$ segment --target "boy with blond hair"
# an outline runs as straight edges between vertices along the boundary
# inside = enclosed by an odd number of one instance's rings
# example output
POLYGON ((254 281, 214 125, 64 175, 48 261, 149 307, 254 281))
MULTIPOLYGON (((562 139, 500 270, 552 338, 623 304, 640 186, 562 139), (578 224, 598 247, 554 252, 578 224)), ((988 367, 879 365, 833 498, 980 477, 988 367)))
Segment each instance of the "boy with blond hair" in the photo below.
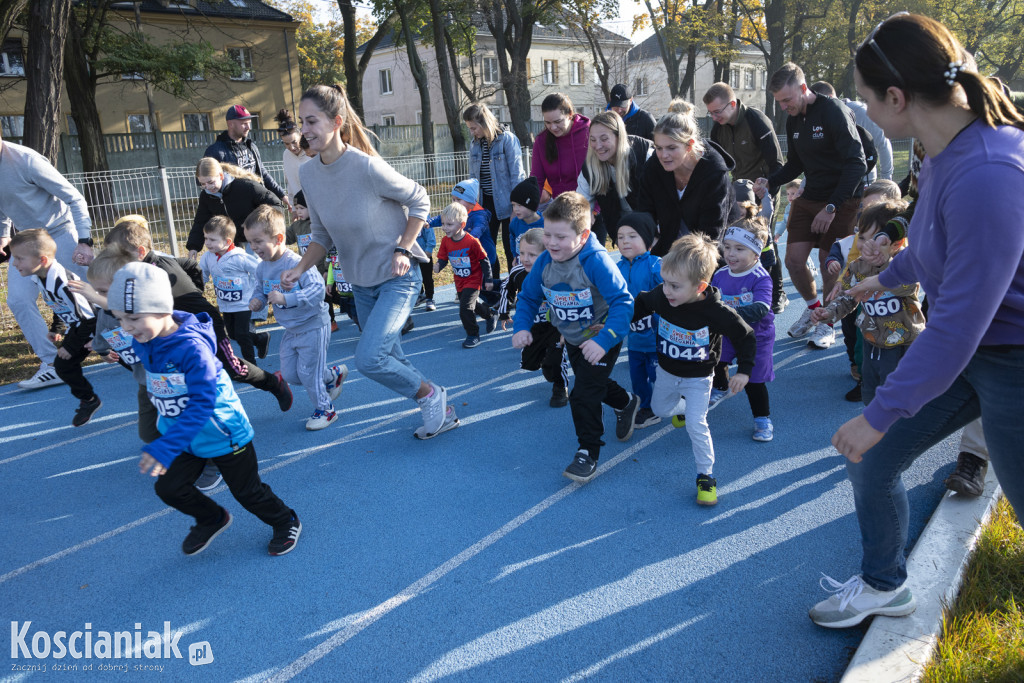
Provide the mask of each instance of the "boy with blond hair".
POLYGON ((586 483, 595 475, 603 437, 602 402, 615 409, 617 422, 629 427, 617 432, 621 441, 627 441, 632 435, 639 399, 622 388, 610 376, 629 330, 633 301, 626 282, 604 248, 590 232, 591 210, 589 202, 578 192, 564 192, 551 202, 545 212, 544 243, 546 250, 536 260, 522 287, 514 321, 513 347, 523 350, 535 341, 531 330, 542 300, 549 306, 548 317, 564 339, 575 382, 569 401, 579 447, 563 475, 579 483, 586 483))
POLYGON ((480 292, 491 277, 491 265, 486 252, 477 238, 465 231, 467 216, 467 209, 459 203, 453 202, 443 209, 440 215, 441 225, 445 235, 442 239, 434 272, 439 273, 451 262, 459 304, 459 315, 467 336, 463 344, 463 348, 473 348, 479 345, 479 326, 476 320, 477 315, 486 320, 486 330, 489 334, 495 328, 496 320, 488 305, 480 300, 480 292))

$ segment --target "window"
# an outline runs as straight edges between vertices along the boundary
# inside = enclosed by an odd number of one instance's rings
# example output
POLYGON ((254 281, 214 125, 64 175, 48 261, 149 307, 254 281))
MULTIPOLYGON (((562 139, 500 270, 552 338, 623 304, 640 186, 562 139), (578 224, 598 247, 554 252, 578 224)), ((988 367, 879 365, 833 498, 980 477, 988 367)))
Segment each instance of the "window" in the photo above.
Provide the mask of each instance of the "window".
POLYGON ((386 127, 395 126, 396 124, 396 119, 394 115, 383 115, 381 118, 382 125, 386 127))
POLYGON ((768 74, 767 70, 761 70, 761 90, 767 90, 768 82, 768 74))
POLYGON ((129 133, 149 133, 153 132, 153 127, 150 119, 148 113, 129 113, 127 116, 127 127, 129 133))
POLYGON ((558 84, 558 69, 557 60, 543 60, 543 77, 542 81, 544 85, 558 84))
POLYGON ((755 86, 754 85, 755 71, 747 69, 743 71, 744 77, 744 89, 753 90, 755 86))
POLYGON ((739 89, 739 69, 731 69, 730 71, 729 80, 730 86, 735 89, 739 89))
POLYGON ((583 61, 570 61, 570 85, 579 85, 583 84, 583 61))
POLYGON ((379 69, 380 94, 385 95, 393 94, 392 74, 390 69, 379 69))
POLYGON ((254 80, 254 75, 251 50, 246 47, 228 47, 227 51, 229 59, 237 63, 239 68, 239 75, 230 77, 233 80, 254 80))
POLYGON ((250 114, 254 117, 250 120, 251 131, 256 131, 261 129, 260 121, 261 119, 261 115, 258 111, 250 110, 250 114))
POLYGON ((419 110, 416 113, 416 124, 421 126, 422 122, 422 112, 423 111, 419 110))
POLYGON ((2 115, 0 118, 0 133, 4 137, 22 137, 24 133, 24 115, 2 115))
POLYGON ((482 60, 483 82, 486 84, 493 84, 499 82, 499 74, 498 61, 496 57, 483 57, 482 60))
POLYGON ((186 113, 183 117, 183 127, 185 131, 196 132, 212 130, 210 113, 186 113))
POLYGON ((647 81, 646 77, 638 77, 635 79, 634 96, 648 96, 647 85, 647 81))
POLYGON ((232 6, 240 8, 245 8, 246 6, 245 0, 229 0, 229 2, 232 6))
POLYGON ((0 56, 0 75, 5 76, 14 76, 16 77, 25 75, 22 45, 20 40, 7 40, 3 42, 2 51, 2 56, 0 56))

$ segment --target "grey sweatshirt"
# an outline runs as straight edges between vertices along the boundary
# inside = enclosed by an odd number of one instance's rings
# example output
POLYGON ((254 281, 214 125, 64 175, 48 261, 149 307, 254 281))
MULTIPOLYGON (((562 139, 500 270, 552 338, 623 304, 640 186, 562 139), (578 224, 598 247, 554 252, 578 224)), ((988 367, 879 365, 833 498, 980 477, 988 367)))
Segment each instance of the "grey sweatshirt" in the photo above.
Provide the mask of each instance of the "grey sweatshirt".
POLYGON ((28 147, 4 141, 0 150, 0 237, 12 237, 12 227, 18 230, 45 228, 53 237, 69 231, 76 239, 90 237, 91 222, 86 201, 80 192, 76 189, 40 154, 28 147))
POLYGON ((289 291, 283 291, 280 280, 282 273, 298 264, 300 257, 289 249, 275 261, 261 261, 256 270, 257 287, 253 293, 253 298, 259 299, 266 305, 269 292, 274 290, 281 291, 285 296, 285 306, 274 305, 274 317, 288 332, 299 333, 314 329, 319 326, 326 326, 330 323, 327 306, 324 300, 326 287, 323 278, 315 268, 308 269, 300 278, 297 284, 289 291))
MULTIPOLYGON (((312 239, 329 251, 332 246, 337 248, 338 258, 347 281, 353 285, 371 287, 391 279, 394 248, 405 231, 408 216, 426 220, 429 214, 430 202, 426 190, 419 184, 401 175, 379 157, 372 157, 350 146, 336 161, 328 165, 321 163, 319 156, 300 167, 299 174, 310 215, 312 239)), ((411 250, 415 258, 423 263, 429 260, 418 243, 414 241, 411 250)))

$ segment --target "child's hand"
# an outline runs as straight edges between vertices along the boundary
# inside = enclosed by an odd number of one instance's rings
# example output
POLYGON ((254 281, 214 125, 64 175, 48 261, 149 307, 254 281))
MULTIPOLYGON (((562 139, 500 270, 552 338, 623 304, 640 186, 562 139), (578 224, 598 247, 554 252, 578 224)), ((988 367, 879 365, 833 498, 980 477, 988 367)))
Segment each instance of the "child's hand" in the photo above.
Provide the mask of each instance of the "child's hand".
POLYGON ((511 319, 509 318, 505 318, 500 321, 501 323, 501 327, 502 331, 506 331, 508 326, 511 321, 511 319))
POLYGON ((842 278, 838 278, 834 286, 825 299, 825 303, 827 304, 831 302, 842 293, 842 278))
POLYGON ((484 286, 485 290, 489 291, 493 291, 493 281, 489 281, 484 284, 484 286))
POLYGON ((279 306, 285 306, 285 297, 284 293, 275 290, 270 292, 267 297, 267 303, 279 306))
POLYGON ((55 345, 60 343, 64 337, 60 333, 52 332, 48 332, 47 335, 48 340, 55 345))
POLYGON ((113 363, 117 363, 120 357, 116 352, 110 351, 105 355, 101 355, 101 357, 105 362, 113 364, 113 363))
POLYGON ((150 476, 155 477, 162 475, 167 471, 163 465, 149 454, 144 451, 139 462, 139 466, 140 472, 144 474, 148 473, 150 476))
POLYGON ((828 262, 827 266, 827 270, 829 273, 834 275, 839 273, 842 269, 838 261, 833 260, 828 262))
POLYGON ((260 311, 264 306, 263 302, 259 299, 254 297, 250 301, 248 307, 250 311, 255 312, 260 311))
POLYGON ((584 358, 593 365, 596 365, 607 353, 597 342, 592 339, 588 339, 580 345, 580 349, 584 358))
POLYGON ((87 281, 81 280, 71 280, 67 282, 68 287, 75 293, 82 295, 88 301, 93 304, 106 308, 107 304, 107 297, 99 294, 87 281))
POLYGON ((811 316, 811 321, 816 324, 823 322, 831 322, 831 315, 824 306, 819 306, 812 311, 811 316))
POLYGON ((737 373, 729 380, 729 389, 731 394, 736 394, 743 390, 749 381, 749 375, 741 373, 737 373))
POLYGON ((525 348, 533 343, 533 336, 531 332, 526 330, 515 333, 512 337, 512 344, 514 348, 519 349, 525 348))
POLYGON ((57 356, 62 359, 66 360, 70 360, 72 355, 62 346, 57 349, 57 356))
POLYGON ((440 272, 439 263, 435 262, 433 266, 433 273, 437 274, 438 273, 440 272))

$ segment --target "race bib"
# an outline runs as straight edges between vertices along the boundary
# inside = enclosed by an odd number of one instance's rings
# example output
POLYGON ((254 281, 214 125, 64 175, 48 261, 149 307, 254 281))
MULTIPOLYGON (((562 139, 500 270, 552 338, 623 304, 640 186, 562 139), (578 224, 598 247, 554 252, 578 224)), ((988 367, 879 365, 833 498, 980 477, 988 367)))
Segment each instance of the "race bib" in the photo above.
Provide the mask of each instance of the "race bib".
POLYGON ((754 293, 749 291, 734 295, 721 294, 721 301, 726 305, 734 308, 752 304, 754 301, 754 293))
POLYGON ((332 248, 328 253, 327 257, 330 263, 336 271, 340 270, 340 265, 338 253, 336 248, 332 248))
POLYGON ((652 329, 652 315, 648 315, 641 319, 630 323, 630 328, 631 332, 640 333, 645 332, 652 329))
POLYGON ((882 294, 862 303, 864 311, 868 316, 881 318, 898 314, 903 308, 903 304, 900 298, 890 294, 882 294))
POLYGON ((549 310, 548 305, 546 301, 540 303, 537 313, 534 318, 533 323, 534 324, 545 322, 549 322, 549 310))
POLYGON ((78 317, 74 311, 68 304, 61 300, 46 301, 47 302, 55 314, 69 327, 73 326, 79 322, 78 317))
POLYGON ((263 283, 263 291, 264 295, 269 295, 272 291, 284 292, 284 290, 279 279, 265 280, 264 278, 263 283))
POLYGON ((139 363, 140 359, 135 353, 132 344, 133 340, 133 336, 125 332, 120 326, 114 329, 102 332, 101 334, 112 350, 116 352, 125 363, 132 365, 139 363))
POLYGON ((471 259, 467 256, 451 256, 450 260, 455 276, 460 277, 469 277, 471 273, 471 259))
POLYGON ((154 373, 147 371, 147 390, 151 400, 161 417, 175 418, 181 415, 188 403, 187 387, 184 374, 180 373, 154 373))
POLYGON ((659 316, 657 329, 658 339, 658 350, 664 355, 672 359, 688 361, 704 361, 710 359, 710 334, 708 328, 704 327, 698 330, 690 330, 674 325, 659 316))
POLYGON ((243 283, 241 278, 232 278, 216 277, 214 280, 214 286, 217 299, 222 302, 231 303, 241 302, 243 293, 243 283))
POLYGON ((309 245, 312 241, 312 234, 305 234, 303 235, 297 235, 297 244, 299 251, 300 255, 304 255, 309 245))
POLYGON ((342 272, 339 267, 335 267, 334 276, 336 291, 341 294, 351 294, 353 291, 352 285, 345 280, 342 272))
POLYGON ((583 322, 587 324, 594 322, 594 307, 593 296, 589 288, 576 291, 553 290, 543 286, 543 292, 546 300, 550 307, 550 314, 559 321, 568 322, 583 322))

